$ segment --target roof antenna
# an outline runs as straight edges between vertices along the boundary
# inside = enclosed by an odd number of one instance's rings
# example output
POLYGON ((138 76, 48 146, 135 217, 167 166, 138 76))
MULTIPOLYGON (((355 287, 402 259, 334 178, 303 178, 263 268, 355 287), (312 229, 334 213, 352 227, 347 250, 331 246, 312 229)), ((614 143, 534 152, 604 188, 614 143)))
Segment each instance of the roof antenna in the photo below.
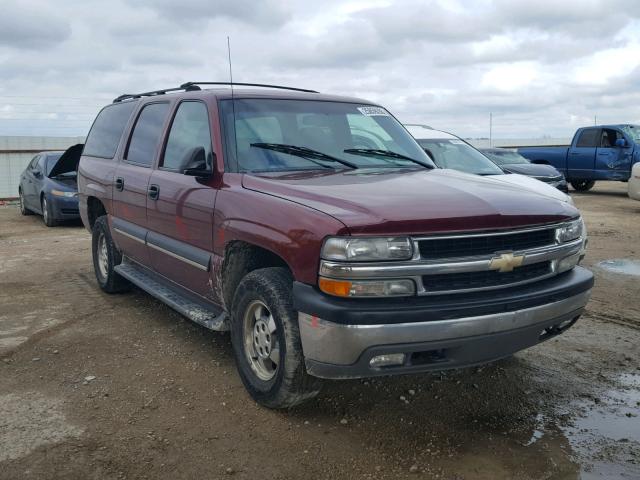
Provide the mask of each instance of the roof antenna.
POLYGON ((233 126, 235 149, 235 154, 236 170, 239 170, 238 147, 237 143, 236 120, 235 104, 234 91, 232 71, 231 52, 230 45, 230 38, 231 37, 227 36, 228 58, 229 68, 229 72, 231 91, 232 108, 233 116, 233 126))

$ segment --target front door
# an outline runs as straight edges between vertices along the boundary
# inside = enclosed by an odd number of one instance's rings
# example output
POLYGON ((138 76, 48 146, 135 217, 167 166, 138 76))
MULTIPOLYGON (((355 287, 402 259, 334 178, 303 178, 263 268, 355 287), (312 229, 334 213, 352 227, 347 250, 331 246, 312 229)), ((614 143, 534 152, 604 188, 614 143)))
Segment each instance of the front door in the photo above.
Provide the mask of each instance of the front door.
POLYGON ((158 167, 151 175, 150 186, 155 194, 147 198, 147 213, 149 233, 147 239, 152 265, 155 271, 200 295, 212 298, 211 277, 211 258, 213 247, 213 218, 216 190, 196 177, 184 175, 185 163, 188 153, 198 148, 203 148, 208 166, 213 168, 213 154, 208 111, 204 103, 197 101, 182 101, 177 108, 166 141, 166 147, 158 162, 158 167))
POLYGON ((611 128, 603 128, 601 136, 600 144, 597 149, 595 167, 598 178, 604 178, 613 180, 622 179, 628 179, 632 160, 633 146, 616 146, 616 141, 620 139, 624 139, 622 132, 611 128))
POLYGON ((576 144, 569 148, 567 164, 567 177, 570 179, 592 179, 594 175, 595 157, 596 149, 600 142, 601 128, 587 128, 582 130, 576 144))
POLYGON ((26 207, 36 211, 40 211, 40 205, 36 201, 37 196, 36 192, 37 184, 40 180, 36 177, 38 169, 38 163, 42 157, 41 155, 36 155, 29 164, 24 173, 24 180, 22 184, 23 199, 26 207))
POLYGON ((117 166, 113 187, 113 208, 112 229, 116 241, 121 250, 129 257, 146 266, 151 264, 146 244, 147 226, 146 204, 152 167, 158 151, 158 147, 169 110, 169 103, 152 103, 144 106, 138 116, 121 163, 117 166))

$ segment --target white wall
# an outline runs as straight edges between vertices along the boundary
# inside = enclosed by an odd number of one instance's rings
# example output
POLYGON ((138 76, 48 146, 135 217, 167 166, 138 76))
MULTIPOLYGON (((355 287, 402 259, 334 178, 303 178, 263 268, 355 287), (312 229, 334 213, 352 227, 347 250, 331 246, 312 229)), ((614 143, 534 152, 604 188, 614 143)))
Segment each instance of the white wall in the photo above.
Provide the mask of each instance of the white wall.
POLYGON ((18 186, 20 175, 30 161, 38 152, 46 150, 65 150, 69 147, 75 144, 84 142, 84 137, 52 137, 0 136, 0 199, 17 197, 18 193, 18 186))

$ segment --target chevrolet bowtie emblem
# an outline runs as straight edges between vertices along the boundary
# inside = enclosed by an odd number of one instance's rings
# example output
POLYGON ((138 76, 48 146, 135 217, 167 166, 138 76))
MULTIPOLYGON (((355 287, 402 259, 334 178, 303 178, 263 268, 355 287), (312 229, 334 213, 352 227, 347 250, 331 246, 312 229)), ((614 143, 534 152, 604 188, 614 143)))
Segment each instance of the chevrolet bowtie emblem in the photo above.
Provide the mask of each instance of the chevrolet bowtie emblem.
POLYGON ((511 272, 515 268, 521 266, 524 260, 525 256, 523 255, 515 256, 511 253, 502 253, 499 257, 495 257, 491 259, 490 264, 490 270, 497 270, 500 272, 511 272))

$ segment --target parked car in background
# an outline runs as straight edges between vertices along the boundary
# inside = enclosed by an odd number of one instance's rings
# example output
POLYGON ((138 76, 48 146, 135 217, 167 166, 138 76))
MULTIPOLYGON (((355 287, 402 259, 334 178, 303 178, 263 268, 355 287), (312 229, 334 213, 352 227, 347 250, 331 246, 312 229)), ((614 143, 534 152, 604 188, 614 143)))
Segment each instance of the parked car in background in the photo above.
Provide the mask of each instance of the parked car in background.
POLYGON ((628 191, 629 197, 635 200, 640 200, 640 163, 636 163, 632 169, 632 174, 629 180, 628 185, 628 191))
POLYGON ((555 167, 564 174, 568 182, 578 191, 588 191, 595 185, 596 180, 603 180, 626 181, 630 179, 632 166, 640 161, 640 125, 622 124, 620 125, 607 125, 581 128, 576 131, 570 146, 564 147, 524 147, 516 149, 519 153, 534 163, 545 163, 555 167))
POLYGON ((487 148, 483 149, 479 149, 482 153, 499 166, 505 172, 525 175, 534 178, 562 191, 568 193, 567 183, 563 175, 553 166, 546 164, 534 164, 515 151, 507 148, 487 148))
POLYGON ((528 176, 506 172, 478 150, 460 138, 448 132, 440 131, 424 125, 416 125, 409 124, 404 125, 439 168, 458 170, 467 173, 490 177, 493 181, 515 185, 573 204, 571 197, 554 187, 528 176))
POLYGON ((82 148, 82 144, 71 147, 66 151, 55 151, 41 152, 35 155, 21 175, 18 190, 20 208, 22 215, 30 215, 34 213, 42 215, 45 225, 52 227, 56 225, 61 221, 79 219, 78 199, 75 167, 79 158, 82 148))
MULTIPOLYGON (((583 312, 593 284, 593 274, 579 265, 588 238, 577 208, 555 197, 475 175, 438 169, 400 123, 384 107, 359 99, 283 87, 264 89, 219 88, 203 91, 198 83, 187 83, 178 88, 121 96, 100 111, 88 135, 78 170, 81 217, 92 234, 92 255, 97 282, 105 292, 118 292, 134 284, 211 330, 228 330, 240 378, 255 401, 272 408, 288 408, 315 396, 321 387, 320 378, 340 379, 410 373, 456 368, 495 360, 559 335, 571 327, 583 312)), ((487 164, 497 167, 475 150, 487 164)), ((523 177, 559 193, 543 183, 523 177)))

